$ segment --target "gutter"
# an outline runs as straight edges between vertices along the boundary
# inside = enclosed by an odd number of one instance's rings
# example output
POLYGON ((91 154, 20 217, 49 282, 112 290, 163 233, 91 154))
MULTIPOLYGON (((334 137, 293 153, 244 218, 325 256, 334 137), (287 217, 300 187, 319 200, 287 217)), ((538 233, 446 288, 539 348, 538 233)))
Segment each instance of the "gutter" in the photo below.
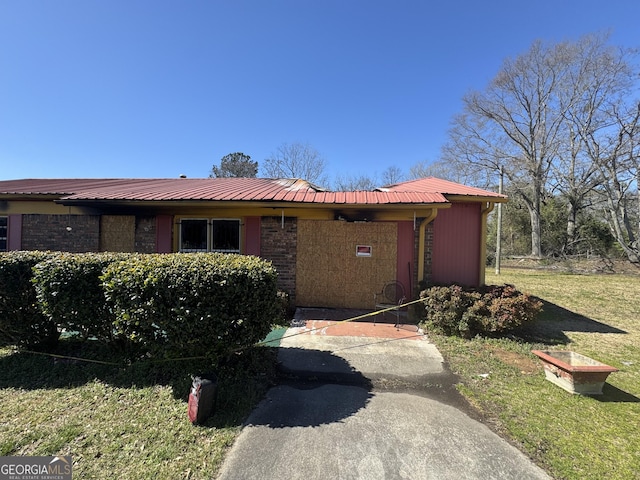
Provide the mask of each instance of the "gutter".
POLYGON ((438 208, 431 208, 430 214, 420 222, 419 229, 419 236, 418 267, 418 281, 424 280, 425 258, 425 238, 426 226, 433 221, 436 217, 438 212, 438 208))
POLYGON ((481 212, 481 218, 480 255, 480 259, 478 285, 481 286, 485 285, 485 276, 486 258, 487 250, 486 246, 487 236, 487 217, 490 212, 494 209, 495 203, 488 202, 482 209, 481 212))

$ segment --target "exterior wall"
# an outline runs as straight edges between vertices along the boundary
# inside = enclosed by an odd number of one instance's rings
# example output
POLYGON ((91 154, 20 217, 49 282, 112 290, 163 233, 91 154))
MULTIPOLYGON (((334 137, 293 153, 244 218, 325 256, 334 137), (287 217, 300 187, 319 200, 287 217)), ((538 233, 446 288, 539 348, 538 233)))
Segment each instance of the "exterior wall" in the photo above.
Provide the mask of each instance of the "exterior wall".
MULTIPOLYGON (((424 288, 425 284, 431 283, 432 277, 432 262, 433 250, 434 228, 434 223, 430 222, 425 229, 424 266, 424 278, 418 278, 418 267, 419 245, 420 236, 418 227, 416 227, 414 234, 414 257, 412 277, 414 293, 417 299, 417 294, 424 288)), ((416 225, 419 225, 420 221, 424 219, 420 218, 416 220, 416 225)))
POLYGON ((433 223, 433 240, 432 271, 431 282, 439 284, 455 283, 465 286, 477 286, 479 278, 481 237, 481 203, 460 203, 453 204, 451 208, 439 212, 433 223))
POLYGON ((261 221, 260 244, 260 251, 261 257, 272 262, 278 272, 278 288, 283 291, 289 293, 291 302, 296 303, 295 293, 296 285, 296 266, 297 250, 298 222, 296 218, 285 218, 284 228, 282 228, 282 219, 279 217, 263 217, 261 221))
POLYGON ((406 298, 412 298, 414 293, 416 267, 414 263, 416 256, 415 250, 416 246, 413 222, 397 222, 397 253, 396 280, 402 284, 404 288, 406 298))
POLYGON ((82 252, 99 252, 100 240, 100 215, 75 215, 27 214, 22 216, 22 242, 21 249, 26 250, 57 250, 75 253, 82 252), (71 231, 67 231, 67 227, 71 227, 71 231))
POLYGON ((174 218, 170 215, 159 215, 156 217, 155 234, 155 248, 154 252, 159 253, 171 253, 173 250, 173 224, 174 218))
POLYGON ((95 252, 100 251, 156 253, 156 217, 152 216, 137 217, 133 216, 107 215, 71 215, 27 214, 25 215, 12 215, 11 217, 19 217, 20 221, 14 218, 11 224, 11 235, 13 240, 10 244, 12 250, 47 250, 77 252, 95 252), (71 226, 72 230, 68 231, 67 226, 71 226))
POLYGON ((139 253, 156 253, 156 217, 152 216, 136 216, 135 221, 134 250, 139 253))
POLYGON ((261 217, 244 217, 244 247, 243 254, 260 256, 261 250, 260 251, 261 243, 261 217))
POLYGON ((9 251, 14 250, 22 250, 22 215, 8 215, 8 241, 7 248, 9 251))

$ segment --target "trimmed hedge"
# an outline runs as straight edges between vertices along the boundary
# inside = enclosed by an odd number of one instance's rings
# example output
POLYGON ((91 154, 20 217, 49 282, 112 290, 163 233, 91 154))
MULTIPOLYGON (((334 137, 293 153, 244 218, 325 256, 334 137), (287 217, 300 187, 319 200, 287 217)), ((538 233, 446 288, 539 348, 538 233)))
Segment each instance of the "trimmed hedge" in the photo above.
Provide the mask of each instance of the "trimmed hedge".
POLYGON ((41 312, 39 308, 35 290, 32 283, 33 274, 32 269, 37 263, 44 261, 54 254, 46 252, 21 252, 8 252, 0 254, 0 345, 10 345, 25 346, 29 348, 39 347, 48 348, 57 342, 59 334, 55 323, 41 312))
POLYGON ((127 262, 116 262, 107 267, 102 278, 107 299, 114 311, 116 318, 114 325, 116 331, 155 356, 205 356, 217 358, 226 353, 252 345, 266 336, 279 315, 279 305, 276 286, 277 273, 272 264, 256 257, 213 253, 191 254, 140 255, 127 262))
POLYGON ((173 357, 206 356, 212 358, 253 345, 267 335, 273 324, 282 321, 284 299, 276 290, 276 272, 271 263, 255 257, 221 254, 180 254, 158 255, 90 253, 82 254, 39 252, 11 252, 0 255, 0 343, 20 346, 50 348, 58 340, 61 329, 77 332, 85 339, 93 337, 113 344, 115 340, 125 340, 156 356, 173 357))
POLYGON ((440 333, 468 338, 472 337, 478 334, 495 334, 513 329, 533 320, 541 310, 542 302, 535 298, 520 292, 513 285, 487 286, 477 290, 466 290, 458 285, 450 286, 434 286, 423 291, 420 295, 425 306, 426 314, 426 319, 423 323, 426 328, 440 333))
POLYGON ((35 265, 33 269, 34 273, 33 282, 41 311, 61 329, 79 333, 83 339, 92 337, 105 341, 113 340, 113 323, 115 319, 106 302, 101 280, 101 276, 105 268, 113 262, 125 260, 131 258, 131 254, 113 253, 90 253, 80 254, 58 253, 35 265))

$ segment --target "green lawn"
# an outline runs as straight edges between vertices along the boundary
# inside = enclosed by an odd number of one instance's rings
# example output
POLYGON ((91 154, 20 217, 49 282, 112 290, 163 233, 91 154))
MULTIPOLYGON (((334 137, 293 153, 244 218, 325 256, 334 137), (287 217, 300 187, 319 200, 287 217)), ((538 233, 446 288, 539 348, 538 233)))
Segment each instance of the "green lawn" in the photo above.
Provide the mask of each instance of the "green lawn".
POLYGON ((487 284, 511 283, 520 290, 537 296, 544 301, 544 311, 536 323, 502 339, 475 339, 471 341, 437 336, 432 336, 453 369, 461 378, 460 390, 478 409, 493 428, 514 440, 545 469, 557 479, 623 479, 640 478, 640 333, 640 276, 565 274, 534 270, 502 269, 502 275, 487 274, 487 284), (545 380, 541 364, 529 351, 534 348, 570 349, 616 367, 621 371, 610 375, 601 397, 574 396, 545 380))
MULTIPOLYGON (((264 347, 253 349, 232 359, 219 369, 218 400, 215 413, 204 426, 192 426, 187 417, 187 400, 192 373, 210 371, 210 365, 200 361, 157 363, 145 361, 122 367, 87 363, 56 363, 49 357, 0 349, 0 456, 17 455, 73 455, 73 478, 110 479, 114 478, 143 479, 168 478, 210 479, 216 475, 225 453, 236 437, 247 414, 264 393, 273 377, 274 349, 264 347)), ((80 345, 65 340, 58 352, 117 362, 122 359, 97 345, 80 345)))

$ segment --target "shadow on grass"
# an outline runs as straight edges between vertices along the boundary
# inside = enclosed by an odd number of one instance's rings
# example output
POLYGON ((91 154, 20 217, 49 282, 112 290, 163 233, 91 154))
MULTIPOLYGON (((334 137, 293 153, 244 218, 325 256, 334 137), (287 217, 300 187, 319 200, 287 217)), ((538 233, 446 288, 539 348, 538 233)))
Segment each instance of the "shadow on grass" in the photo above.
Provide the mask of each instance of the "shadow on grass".
POLYGON ((602 391, 602 395, 595 395, 591 397, 603 403, 640 403, 640 398, 634 395, 624 391, 608 383, 605 383, 602 391))
POLYGON ((214 415, 215 424, 210 426, 233 426, 240 425, 253 406, 262 398, 275 379, 276 349, 265 347, 253 347, 213 365, 210 360, 161 361, 143 360, 127 363, 127 354, 115 352, 99 342, 61 341, 53 354, 103 361, 118 365, 109 365, 66 359, 59 359, 43 354, 28 353, 19 351, 0 357, 0 389, 11 388, 28 390, 45 389, 60 389, 81 387, 97 380, 116 388, 143 388, 161 385, 171 387, 174 398, 187 402, 192 376, 215 370, 218 377, 218 415, 214 415))
POLYGON ((625 334, 628 332, 571 311, 550 302, 542 300, 544 305, 542 312, 537 320, 530 324, 513 331, 513 335, 526 342, 554 345, 568 344, 572 342, 565 332, 603 333, 608 334, 625 334))

